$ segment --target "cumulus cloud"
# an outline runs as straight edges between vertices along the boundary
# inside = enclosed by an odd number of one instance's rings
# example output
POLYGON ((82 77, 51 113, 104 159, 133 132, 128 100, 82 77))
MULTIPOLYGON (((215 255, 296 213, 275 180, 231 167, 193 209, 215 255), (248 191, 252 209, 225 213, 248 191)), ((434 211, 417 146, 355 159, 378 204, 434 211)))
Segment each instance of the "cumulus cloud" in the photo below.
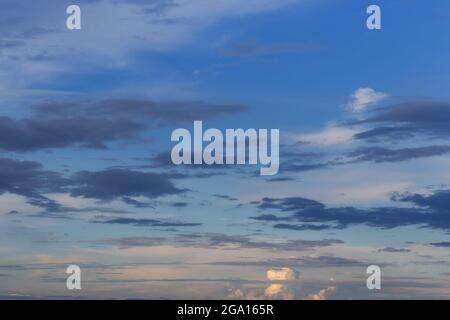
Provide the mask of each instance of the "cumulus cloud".
POLYGON ((329 287, 324 289, 321 289, 318 293, 312 294, 311 294, 305 299, 310 300, 327 300, 329 295, 330 295, 336 292, 336 287, 334 286, 329 287))
POLYGON ((367 107, 376 103, 380 102, 389 96, 385 93, 375 91, 374 89, 365 87, 366 88, 360 88, 350 95, 351 99, 349 103, 350 110, 353 112, 358 113, 366 110, 367 107))
POLYGON ((290 268, 284 267, 283 268, 273 269, 269 269, 267 272, 267 279, 271 281, 288 281, 297 279, 298 275, 296 271, 290 268))
POLYGON ((264 296, 268 299, 287 300, 293 300, 294 298, 294 293, 290 290, 288 286, 281 284, 271 284, 266 288, 264 292, 264 296))

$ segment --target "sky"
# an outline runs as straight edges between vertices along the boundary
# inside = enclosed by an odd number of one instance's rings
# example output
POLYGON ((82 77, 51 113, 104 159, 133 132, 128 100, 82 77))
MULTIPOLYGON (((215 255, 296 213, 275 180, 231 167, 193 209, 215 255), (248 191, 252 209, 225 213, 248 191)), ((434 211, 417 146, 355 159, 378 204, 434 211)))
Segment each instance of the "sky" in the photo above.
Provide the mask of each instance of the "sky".
POLYGON ((450 101, 450 56, 450 4, 440 0, 245 0, 77 0, 0 1, 0 299, 450 299, 450 101), (196 120, 203 122, 204 129, 279 129, 280 167, 277 175, 261 176, 256 165, 174 165, 170 159, 172 131, 181 127, 192 131, 196 120), (81 30, 68 30, 66 7, 75 4, 81 8, 81 30), (382 29, 370 31, 366 25, 368 5, 380 6, 382 29), (368 265, 381 267, 381 290, 369 290, 366 285, 368 265), (81 270, 81 290, 68 290, 66 268, 77 264, 81 270))

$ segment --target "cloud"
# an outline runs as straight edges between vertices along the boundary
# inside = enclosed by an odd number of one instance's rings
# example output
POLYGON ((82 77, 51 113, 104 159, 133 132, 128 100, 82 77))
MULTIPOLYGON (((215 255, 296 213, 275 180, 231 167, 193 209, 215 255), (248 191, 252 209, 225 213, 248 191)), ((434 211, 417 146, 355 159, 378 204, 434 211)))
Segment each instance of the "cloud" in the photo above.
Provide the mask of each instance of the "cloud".
POLYGON ((0 158, 0 194, 9 193, 24 196, 29 204, 42 208, 49 212, 55 213, 60 212, 85 212, 89 211, 124 212, 119 210, 92 207, 84 208, 72 208, 64 206, 46 196, 46 194, 69 194, 74 197, 90 198, 104 201, 121 200, 130 205, 140 208, 148 208, 152 205, 130 198, 142 196, 151 199, 168 195, 175 195, 185 193, 187 189, 180 189, 175 186, 172 180, 179 177, 176 175, 136 171, 124 169, 107 169, 99 171, 81 171, 69 177, 64 177, 56 172, 45 170, 40 163, 33 161, 23 161, 5 158, 0 158))
POLYGON ((223 199, 231 201, 238 201, 238 199, 237 198, 226 195, 218 194, 214 194, 213 196, 217 198, 223 199))
POLYGON ((301 225, 295 224, 288 224, 282 223, 284 224, 277 224, 272 227, 279 229, 283 229, 299 231, 320 231, 330 229, 332 228, 332 226, 323 224, 318 225, 310 224, 299 224, 301 225))
POLYGON ((416 137, 447 138, 450 133, 450 103, 446 101, 430 99, 424 99, 420 100, 413 100, 377 109, 374 114, 368 117, 367 119, 351 123, 354 124, 376 125, 376 127, 366 130, 355 135, 355 138, 365 140, 371 142, 388 141, 416 137))
POLYGON ((181 101, 165 102, 137 99, 104 99, 87 103, 46 103, 33 106, 33 111, 36 116, 49 118, 60 117, 66 118, 74 115, 74 113, 89 118, 95 118, 130 119, 134 121, 139 120, 153 120, 153 124, 164 125, 170 125, 189 122, 200 119, 211 119, 220 117, 229 114, 238 113, 246 111, 247 107, 237 104, 213 104, 202 101, 181 101))
POLYGON ((337 268, 364 267, 371 264, 369 262, 341 257, 321 255, 322 256, 312 256, 308 255, 303 257, 294 257, 263 260, 250 260, 228 261, 212 262, 210 263, 215 265, 236 266, 252 266, 275 267, 282 265, 292 268, 330 268, 328 267, 337 268))
POLYGON ((173 207, 178 208, 184 208, 188 206, 189 204, 186 202, 176 202, 169 204, 173 207))
POLYGON ((329 295, 335 293, 336 291, 336 287, 334 286, 332 286, 325 289, 321 289, 318 293, 312 294, 311 294, 305 299, 310 300, 327 300, 329 295))
POLYGON ((145 127, 141 123, 126 120, 114 119, 91 119, 73 116, 69 118, 58 118, 46 119, 38 118, 14 119, 6 117, 0 117, 0 149, 19 152, 30 151, 35 151, 41 149, 57 148, 73 146, 78 146, 92 148, 106 148, 106 142, 118 139, 126 139, 135 138, 137 133, 145 127))
MULTIPOLYGON (((398 202, 406 202, 418 205, 415 207, 377 207, 365 209, 353 207, 328 207, 324 204, 317 201, 300 197, 274 198, 264 198, 260 201, 255 203, 260 210, 275 210, 284 214, 280 218, 307 223, 332 223, 334 228, 345 228, 351 225, 361 224, 379 228, 388 229, 403 226, 414 225, 431 228, 445 230, 450 230, 449 191, 437 191, 432 194, 427 196, 422 195, 400 194, 393 194, 392 200, 398 202)), ((263 215, 251 218, 258 220, 275 221, 279 220, 271 216, 266 216, 263 215)))
POLYGON ((424 147, 409 148, 399 149, 394 149, 396 150, 381 147, 377 147, 363 148, 347 153, 347 157, 348 156, 355 159, 350 161, 370 161, 379 163, 384 162, 399 162, 413 159, 445 155, 450 153, 450 146, 428 146, 424 147))
POLYGON ((137 208, 153 208, 152 204, 145 202, 139 201, 126 196, 121 198, 121 200, 125 203, 133 206, 137 208))
POLYGON ((289 261, 294 265, 299 265, 305 268, 321 268, 336 267, 343 268, 356 267, 360 267, 367 266, 368 262, 359 260, 333 256, 329 255, 323 255, 319 256, 312 256, 302 257, 298 258, 294 257, 289 258, 289 261))
POLYGON ((266 288, 264 292, 264 296, 268 299, 285 300, 293 300, 294 298, 294 294, 293 292, 289 290, 288 286, 281 284, 271 284, 266 288))
POLYGON ((300 251, 318 247, 324 247, 344 243, 340 240, 333 239, 313 240, 279 240, 273 241, 267 240, 263 241, 255 240, 248 236, 242 235, 229 235, 223 234, 209 233, 207 234, 183 234, 179 235, 179 239, 183 243, 190 241, 192 245, 196 244, 201 246, 218 247, 253 248, 258 249, 273 250, 300 251))
POLYGON ((274 178, 267 178, 266 181, 269 182, 280 182, 295 181, 292 177, 276 177, 274 178))
POLYGON ((236 288, 238 289, 231 289, 231 292, 228 294, 227 299, 238 300, 265 300, 269 299, 270 300, 294 300, 294 294, 289 288, 289 287, 283 284, 270 284, 262 293, 256 290, 249 290, 248 292, 242 291, 245 289, 236 288))
POLYGON ((226 115, 246 111, 245 107, 238 105, 231 105, 210 104, 203 102, 188 101, 180 102, 158 102, 146 100, 120 99, 109 99, 88 103, 46 103, 33 106, 31 116, 20 119, 15 119, 4 116, 0 118, 0 149, 19 152, 34 151, 41 149, 72 147, 106 148, 106 143, 111 141, 136 139, 141 132, 150 127, 168 126, 200 119, 210 119, 226 115))
POLYGON ((221 50, 222 54, 229 56, 247 56, 264 55, 268 55, 286 53, 299 53, 314 49, 320 48, 317 44, 305 43, 281 43, 266 45, 258 44, 256 41, 252 40, 250 41, 242 42, 232 47, 221 50))
POLYGON ((171 180, 171 176, 165 174, 135 171, 123 169, 108 169, 101 171, 93 171, 95 172, 85 171, 79 172, 75 175, 74 180, 75 187, 71 188, 71 195, 75 197, 81 196, 87 198, 93 198, 101 200, 108 201, 124 197, 143 196, 149 198, 154 198, 166 195, 180 194, 186 191, 186 190, 176 188, 171 180))
POLYGON ((428 244, 436 247, 450 248, 450 242, 437 242, 436 243, 432 243, 428 244))
POLYGON ((437 190, 432 193, 428 195, 417 194, 405 193, 398 193, 393 196, 394 201, 408 202, 413 203, 418 206, 436 210, 449 211, 450 209, 450 190, 437 190))
POLYGON ((166 239, 162 237, 123 237, 121 238, 112 238, 90 241, 85 241, 90 244, 97 245, 117 246, 121 248, 139 247, 144 246, 144 247, 149 246, 156 246, 161 245, 165 243, 166 239))
POLYGON ((166 221, 151 219, 147 219, 125 218, 116 218, 112 219, 98 220, 93 221, 94 223, 107 224, 115 224, 130 225, 144 227, 190 227, 203 225, 200 223, 188 223, 173 221, 166 221))
POLYGON ((75 32, 68 31, 64 23, 66 7, 74 3, 67 1, 42 0, 38 2, 20 1, 2 1, 2 9, 0 13, 0 45, 2 52, 0 59, 0 83, 8 82, 6 93, 22 98, 24 93, 33 92, 30 84, 71 72, 79 72, 84 69, 92 70, 92 66, 97 66, 117 68, 126 65, 131 62, 130 53, 145 51, 152 53, 167 52, 193 42, 202 32, 228 18, 271 11, 286 7, 297 2, 293 0, 249 0, 245 2, 234 0, 212 2, 207 0, 191 1, 176 0, 134 1, 113 0, 91 1, 78 1, 82 11, 82 29, 75 32), (68 56, 73 63, 66 63, 68 56), (12 75, 14 79, 9 84, 12 75))
POLYGON ((325 208, 324 204, 317 201, 305 198, 299 197, 290 197, 279 199, 264 197, 258 204, 258 208, 263 210, 270 209, 278 209, 282 211, 289 211, 306 209, 317 208, 325 208))
POLYGON ((23 161, 5 158, 0 158, 0 194, 9 193, 20 195, 26 197, 29 204, 45 208, 48 211, 57 211, 62 209, 62 206, 50 199, 42 195, 43 193, 60 192, 69 184, 69 180, 63 178, 57 173, 45 170, 40 163, 32 161, 23 161))
POLYGON ((290 218, 286 217, 281 217, 271 214, 264 214, 262 215, 251 217, 251 219, 263 221, 282 221, 291 220, 290 218))
POLYGON ((289 281, 296 280, 298 277, 298 273, 294 270, 290 268, 286 267, 282 267, 284 268, 270 269, 268 270, 266 274, 269 281, 289 281))
POLYGON ((411 250, 403 248, 386 247, 378 250, 380 252, 397 253, 403 253, 410 252, 411 250))
POLYGON ((301 134, 295 136, 296 140, 305 143, 309 143, 318 145, 329 146, 333 145, 350 143, 355 138, 353 137, 361 131, 359 130, 347 127, 331 126, 321 131, 313 133, 301 134))
POLYGON ((366 110, 368 106, 378 103, 382 101, 388 97, 388 95, 382 92, 378 92, 371 88, 360 88, 350 95, 351 99, 349 103, 349 106, 352 112, 358 113, 366 110))

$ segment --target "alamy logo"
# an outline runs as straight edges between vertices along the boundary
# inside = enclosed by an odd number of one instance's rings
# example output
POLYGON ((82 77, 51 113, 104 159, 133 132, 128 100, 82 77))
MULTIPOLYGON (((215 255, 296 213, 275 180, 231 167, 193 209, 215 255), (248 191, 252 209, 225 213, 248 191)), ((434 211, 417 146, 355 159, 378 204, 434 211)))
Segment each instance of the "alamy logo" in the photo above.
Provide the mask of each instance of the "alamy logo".
POLYGON ((194 134, 192 139, 190 131, 186 129, 180 128, 173 131, 171 137, 171 141, 179 143, 174 146, 171 153, 172 164, 179 165, 183 164, 188 165, 232 165, 236 164, 241 165, 245 164, 256 165, 261 164, 260 175, 274 175, 278 173, 279 167, 279 129, 248 129, 244 131, 243 129, 225 129, 225 141, 224 135, 219 129, 211 128, 203 132, 203 125, 202 121, 194 121, 194 134), (209 143, 203 148, 203 142, 209 143))
POLYGON ((376 265, 372 265, 367 268, 366 273, 371 275, 367 278, 366 285, 369 290, 373 290, 375 289, 380 290, 381 288, 381 268, 376 265))
POLYGON ((71 275, 67 278, 66 285, 67 289, 70 290, 81 290, 81 269, 79 266, 75 265, 71 265, 66 269, 66 273, 71 275))
POLYGON ((81 28, 81 8, 77 5, 71 5, 67 7, 66 12, 69 16, 66 21, 66 25, 69 30, 80 30, 81 28))
POLYGON ((371 30, 380 30, 381 28, 381 8, 377 5, 370 5, 367 9, 367 14, 371 14, 370 15, 367 19, 366 24, 368 29, 371 30))

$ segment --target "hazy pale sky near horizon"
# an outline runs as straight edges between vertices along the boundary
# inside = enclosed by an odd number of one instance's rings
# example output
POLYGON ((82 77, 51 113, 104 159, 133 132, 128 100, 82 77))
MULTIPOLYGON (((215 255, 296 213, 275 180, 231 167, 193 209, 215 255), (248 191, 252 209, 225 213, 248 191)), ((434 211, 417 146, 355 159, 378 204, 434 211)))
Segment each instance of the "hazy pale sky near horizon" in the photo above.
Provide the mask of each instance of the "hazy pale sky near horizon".
POLYGON ((0 0, 0 239, 0 298, 241 299, 450 299, 450 102, 448 94, 450 87, 450 4, 441 0, 375 1, 333 0, 140 0, 18 1, 0 0), (170 162, 171 132, 179 127, 193 131, 194 120, 202 120, 204 128, 275 128, 280 130, 280 170, 276 176, 260 176, 258 166, 175 166, 170 162), (73 263, 82 269, 82 290, 66 290, 66 268, 73 263), (382 268, 382 290, 366 289, 366 267, 375 264, 382 268), (73 3, 81 6, 82 30, 66 29, 66 8, 73 3), (373 3, 381 6, 382 30, 368 30, 366 8, 373 3))

